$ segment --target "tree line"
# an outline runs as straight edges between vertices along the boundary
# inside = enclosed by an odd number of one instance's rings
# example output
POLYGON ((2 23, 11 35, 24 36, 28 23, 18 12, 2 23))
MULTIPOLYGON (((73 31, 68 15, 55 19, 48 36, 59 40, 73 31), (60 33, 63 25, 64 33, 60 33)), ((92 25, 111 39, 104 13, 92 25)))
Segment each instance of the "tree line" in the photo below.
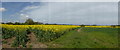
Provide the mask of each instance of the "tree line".
MULTIPOLYGON (((49 25, 71 25, 69 24, 51 24, 45 23, 45 24, 41 22, 35 22, 30 18, 28 19, 23 23, 18 22, 12 23, 14 22, 8 22, 6 23, 2 22, 2 24, 6 24, 19 25, 42 25, 40 24, 49 25)), ((82 25, 78 25, 82 27, 89 26, 99 26, 95 24, 91 25, 87 25, 81 24, 82 25)), ((120 25, 111 25, 111 27, 113 27, 120 26, 120 25)))
POLYGON ((8 22, 6 23, 2 22, 2 24, 6 24, 19 25, 39 25, 44 23, 40 22, 35 22, 30 18, 28 19, 23 23, 18 22, 12 23, 14 22, 8 22))

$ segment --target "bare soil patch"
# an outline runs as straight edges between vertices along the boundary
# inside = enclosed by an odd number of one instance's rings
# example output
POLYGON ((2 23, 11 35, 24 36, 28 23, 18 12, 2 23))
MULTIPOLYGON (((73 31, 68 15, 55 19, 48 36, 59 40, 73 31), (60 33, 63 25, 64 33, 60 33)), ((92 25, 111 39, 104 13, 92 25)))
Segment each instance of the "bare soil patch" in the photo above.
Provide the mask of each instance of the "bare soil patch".
POLYGON ((3 39, 2 40, 2 41, 6 41, 8 43, 3 44, 2 42, 2 48, 14 48, 12 47, 11 46, 15 39, 15 37, 11 37, 13 38, 3 39))
POLYGON ((28 41, 26 45, 27 45, 27 48, 47 48, 47 45, 44 44, 38 41, 37 40, 36 35, 35 37, 34 33, 29 33, 31 34, 28 34, 29 41, 28 41))
POLYGON ((80 32, 82 28, 81 28, 76 31, 79 32, 80 32))

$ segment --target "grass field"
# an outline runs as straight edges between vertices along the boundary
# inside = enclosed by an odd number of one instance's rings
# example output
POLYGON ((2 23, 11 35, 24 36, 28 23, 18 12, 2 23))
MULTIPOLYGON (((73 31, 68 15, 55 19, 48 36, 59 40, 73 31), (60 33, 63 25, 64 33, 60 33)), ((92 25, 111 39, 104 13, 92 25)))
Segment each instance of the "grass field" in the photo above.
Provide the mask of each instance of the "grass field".
POLYGON ((6 25, 1 29, 3 29, 2 32, 3 30, 2 34, 3 32, 2 36, 3 34, 2 38, 3 38, 2 42, 3 48, 17 48, 15 47, 20 48, 118 48, 118 29, 120 28, 109 28, 111 27, 107 28, 103 27, 104 28, 98 27, 99 28, 95 27, 96 28, 92 27, 82 27, 76 26, 60 25, 42 25, 44 26, 38 25, 29 25, 29 28, 26 24, 25 26, 21 25, 20 26, 16 25, 6 25), (10 26, 12 27, 9 27, 10 26))
POLYGON ((47 43, 50 48, 117 48, 118 46, 118 29, 116 28, 79 28, 80 30, 79 32, 78 29, 73 31, 71 31, 68 33, 67 33, 58 39, 49 43, 47 43))

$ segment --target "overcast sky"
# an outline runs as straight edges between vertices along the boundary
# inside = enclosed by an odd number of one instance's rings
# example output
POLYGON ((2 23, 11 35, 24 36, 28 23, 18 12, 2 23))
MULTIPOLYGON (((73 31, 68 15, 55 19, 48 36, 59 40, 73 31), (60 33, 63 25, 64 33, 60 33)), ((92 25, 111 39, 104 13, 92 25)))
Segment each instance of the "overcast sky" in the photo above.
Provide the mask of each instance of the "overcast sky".
POLYGON ((65 24, 103 24, 101 25, 106 24, 104 25, 109 24, 118 24, 118 3, 116 2, 36 2, 38 3, 32 2, 20 2, 14 3, 16 2, 12 3, 14 2, 4 2, 3 4, 2 2, 2 7, 0 9, 1 12, 3 12, 2 15, 3 22, 11 22, 9 21, 14 22, 18 21, 20 22, 24 22, 26 19, 31 18, 35 21, 37 21, 45 23, 50 23, 65 24))
POLYGON ((3 2, 118 2, 120 0, 0 0, 3 2))

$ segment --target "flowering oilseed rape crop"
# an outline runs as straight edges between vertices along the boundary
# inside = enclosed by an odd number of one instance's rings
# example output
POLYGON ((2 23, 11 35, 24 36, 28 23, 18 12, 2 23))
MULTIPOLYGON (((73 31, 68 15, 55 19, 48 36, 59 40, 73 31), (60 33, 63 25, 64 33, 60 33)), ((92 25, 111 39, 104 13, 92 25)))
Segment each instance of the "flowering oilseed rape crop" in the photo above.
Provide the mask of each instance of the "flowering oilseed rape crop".
POLYGON ((21 45, 24 47, 26 47, 26 42, 28 41, 27 36, 28 33, 34 33, 36 36, 38 41, 42 42, 51 41, 57 38, 58 38, 66 32, 68 32, 77 28, 81 26, 67 25, 8 25, 2 24, 2 38, 5 39, 13 37, 17 37, 16 38, 12 46, 14 47, 18 46, 17 47, 21 45))

